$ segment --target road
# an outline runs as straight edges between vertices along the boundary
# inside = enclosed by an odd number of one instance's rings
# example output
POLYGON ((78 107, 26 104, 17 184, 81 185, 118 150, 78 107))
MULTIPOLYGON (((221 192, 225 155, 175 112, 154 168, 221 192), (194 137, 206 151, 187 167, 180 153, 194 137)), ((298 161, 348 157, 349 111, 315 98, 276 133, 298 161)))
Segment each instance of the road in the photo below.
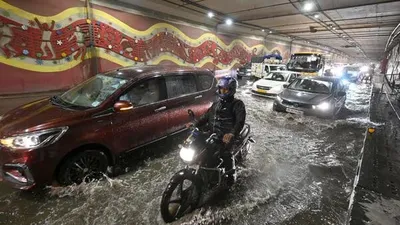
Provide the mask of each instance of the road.
MULTIPOLYGON (((331 224, 344 224, 347 217, 348 202, 351 192, 357 164, 357 156, 362 148, 365 128, 370 123, 368 117, 370 90, 368 85, 351 85, 347 97, 346 108, 342 110, 338 119, 332 120, 278 113, 272 111, 272 100, 252 96, 249 90, 251 82, 242 80, 237 96, 245 102, 247 109, 247 122, 251 125, 254 138, 257 142, 253 147, 243 168, 239 170, 238 181, 230 192, 214 202, 186 216, 173 224, 283 224, 314 225, 331 224)), ((12 190, 0 183, 0 224, 80 224, 163 224, 159 210, 161 195, 171 176, 184 166, 179 157, 177 149, 181 136, 146 148, 153 154, 146 154, 138 160, 136 156, 128 157, 124 165, 125 173, 112 179, 69 187, 53 187, 39 193, 25 193, 12 190)))

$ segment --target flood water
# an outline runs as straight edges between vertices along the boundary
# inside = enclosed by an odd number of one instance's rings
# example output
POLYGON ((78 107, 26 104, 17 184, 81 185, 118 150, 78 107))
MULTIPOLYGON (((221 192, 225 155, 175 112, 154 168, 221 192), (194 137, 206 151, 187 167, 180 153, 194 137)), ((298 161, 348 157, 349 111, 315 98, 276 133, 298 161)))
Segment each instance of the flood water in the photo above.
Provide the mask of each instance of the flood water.
MULTIPOLYGON (((351 84, 347 97, 346 107, 336 120, 331 120, 272 112, 272 100, 252 96, 250 92, 251 82, 243 80, 238 91, 238 97, 245 102, 247 109, 247 122, 251 125, 253 136, 257 143, 253 146, 243 167, 239 169, 238 181, 231 191, 216 201, 182 218, 173 224, 283 224, 315 225, 328 224, 344 224, 347 217, 347 209, 357 165, 357 158, 363 144, 365 128, 369 122, 368 118, 370 86, 351 84)), ((176 137, 149 147, 152 152, 158 152, 137 160, 128 158, 124 168, 127 172, 114 178, 77 186, 49 188, 44 192, 26 193, 9 189, 4 184, 0 184, 0 224, 77 224, 81 225, 88 224, 164 224, 159 211, 159 206, 162 193, 172 175, 184 166, 179 157, 177 147, 182 137, 176 137)))

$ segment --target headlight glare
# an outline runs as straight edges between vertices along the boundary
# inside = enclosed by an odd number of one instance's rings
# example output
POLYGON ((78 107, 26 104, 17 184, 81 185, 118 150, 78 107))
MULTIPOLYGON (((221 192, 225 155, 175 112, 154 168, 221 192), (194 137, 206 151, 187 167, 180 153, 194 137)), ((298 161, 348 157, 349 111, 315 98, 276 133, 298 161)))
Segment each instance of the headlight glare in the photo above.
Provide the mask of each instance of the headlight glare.
POLYGON ((191 162, 193 159, 195 154, 195 150, 194 150, 190 148, 182 147, 180 151, 180 157, 181 157, 183 161, 187 162, 191 162))
POLYGON ((329 109, 331 107, 329 102, 323 102, 321 103, 314 108, 316 108, 324 111, 329 109))
POLYGON ((61 128, 56 128, 23 134, 17 135, 19 136, 8 137, 0 140, 0 144, 4 146, 13 150, 24 149, 35 149, 49 145, 54 143, 60 139, 63 134, 67 131, 68 127, 59 127, 61 128))
POLYGON ((361 69, 362 72, 367 72, 369 68, 368 66, 362 66, 361 69))

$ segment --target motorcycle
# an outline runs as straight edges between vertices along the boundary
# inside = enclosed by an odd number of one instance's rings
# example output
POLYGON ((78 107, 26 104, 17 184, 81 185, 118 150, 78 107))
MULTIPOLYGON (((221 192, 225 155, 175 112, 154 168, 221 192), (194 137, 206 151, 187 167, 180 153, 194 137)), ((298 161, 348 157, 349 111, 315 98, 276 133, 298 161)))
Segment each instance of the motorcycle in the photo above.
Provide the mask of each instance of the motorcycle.
MULTIPOLYGON (((188 213, 202 206, 216 194, 223 190, 229 189, 230 185, 229 176, 234 176, 236 179, 236 172, 229 174, 232 171, 226 171, 224 167, 224 163, 221 157, 221 136, 216 133, 212 133, 205 131, 201 131, 199 128, 191 127, 189 136, 180 147, 180 158, 187 164, 185 168, 177 172, 171 179, 163 194, 160 207, 163 220, 167 223, 173 222, 188 213)), ((238 138, 235 139, 232 148, 232 157, 234 157, 234 169, 236 164, 243 162, 251 147, 251 144, 255 142, 250 135, 250 125, 246 123, 238 138)), ((193 111, 189 110, 189 116, 194 120, 195 117, 193 111)))

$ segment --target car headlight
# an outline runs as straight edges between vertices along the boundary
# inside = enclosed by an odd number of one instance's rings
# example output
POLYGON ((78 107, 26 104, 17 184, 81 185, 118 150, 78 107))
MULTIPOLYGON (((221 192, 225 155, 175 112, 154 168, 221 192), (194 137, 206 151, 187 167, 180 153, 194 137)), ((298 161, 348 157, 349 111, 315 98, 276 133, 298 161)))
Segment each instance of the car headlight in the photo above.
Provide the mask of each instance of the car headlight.
POLYGON ((0 139, 0 144, 4 146, 13 150, 24 149, 35 149, 49 145, 54 143, 59 140, 68 129, 68 127, 62 127, 58 128, 54 128, 40 131, 36 132, 32 132, 18 135, 16 136, 0 139))
POLYGON ((328 110, 331 106, 329 102, 323 102, 318 105, 312 107, 315 109, 324 110, 322 111, 328 110))
POLYGON ((180 157, 181 157, 183 161, 187 162, 191 162, 193 159, 195 154, 195 150, 194 150, 190 148, 188 148, 182 147, 180 151, 180 157))
POLYGON ((281 97, 278 95, 276 97, 277 101, 281 103, 283 101, 281 97))
POLYGON ((275 92, 279 92, 283 90, 283 86, 277 86, 273 87, 269 90, 275 92))

